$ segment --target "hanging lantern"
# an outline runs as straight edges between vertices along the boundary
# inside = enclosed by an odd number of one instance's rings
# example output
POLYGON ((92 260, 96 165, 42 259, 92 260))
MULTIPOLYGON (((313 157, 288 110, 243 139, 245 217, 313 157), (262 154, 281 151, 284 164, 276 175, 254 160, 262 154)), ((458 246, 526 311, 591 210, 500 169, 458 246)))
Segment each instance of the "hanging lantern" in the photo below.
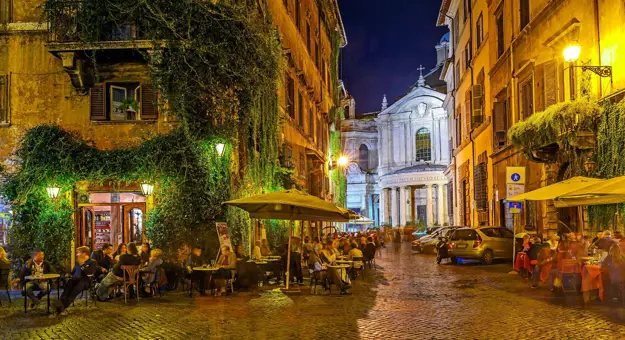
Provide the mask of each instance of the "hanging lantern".
POLYGON ((221 157, 223 156, 225 148, 225 144, 223 143, 218 143, 215 145, 218 156, 221 157))
POLYGON ((49 198, 53 200, 57 198, 60 192, 60 188, 56 187, 50 187, 46 188, 49 198))
POLYGON ((147 183, 142 183, 141 186, 141 188, 143 195, 147 197, 148 196, 152 195, 154 189, 154 185, 147 183))

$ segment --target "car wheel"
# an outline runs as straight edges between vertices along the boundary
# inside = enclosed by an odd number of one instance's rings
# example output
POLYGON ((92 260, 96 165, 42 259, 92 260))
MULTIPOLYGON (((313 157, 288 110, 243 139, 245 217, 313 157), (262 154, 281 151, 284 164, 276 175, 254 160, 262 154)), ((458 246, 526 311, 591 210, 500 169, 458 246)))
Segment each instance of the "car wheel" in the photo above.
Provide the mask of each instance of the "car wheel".
POLYGON ((482 256, 481 260, 482 264, 488 265, 492 264, 492 263, 494 259, 494 255, 492 251, 490 250, 485 250, 482 256))
POLYGON ((452 257, 450 258, 451 264, 456 265, 457 265, 458 261, 457 257, 452 257))

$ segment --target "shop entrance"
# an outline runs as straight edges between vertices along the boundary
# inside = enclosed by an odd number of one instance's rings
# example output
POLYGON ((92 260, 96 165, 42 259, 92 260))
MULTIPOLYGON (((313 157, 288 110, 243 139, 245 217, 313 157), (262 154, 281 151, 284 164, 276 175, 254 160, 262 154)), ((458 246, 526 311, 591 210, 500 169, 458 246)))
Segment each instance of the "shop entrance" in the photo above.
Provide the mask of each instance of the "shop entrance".
POLYGON ((77 224, 76 242, 78 246, 87 246, 94 250, 100 249, 104 243, 111 243, 115 248, 118 244, 133 242, 140 243, 146 241, 146 236, 143 221, 146 210, 145 197, 137 193, 89 193, 89 203, 80 203, 77 224))

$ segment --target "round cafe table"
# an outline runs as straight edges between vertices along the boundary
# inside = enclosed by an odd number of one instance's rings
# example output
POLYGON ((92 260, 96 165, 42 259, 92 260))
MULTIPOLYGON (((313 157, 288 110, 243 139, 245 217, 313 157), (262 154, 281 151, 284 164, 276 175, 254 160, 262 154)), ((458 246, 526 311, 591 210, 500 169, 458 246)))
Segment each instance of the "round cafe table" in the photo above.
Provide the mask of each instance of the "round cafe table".
MULTIPOLYGON (((340 277, 343 278, 344 276, 343 274, 346 269, 351 268, 351 265, 343 264, 337 264, 335 265, 327 265, 327 268, 331 268, 337 270, 341 270, 341 273, 340 277)), ((336 261, 337 263, 339 262, 337 261, 336 261)))
MULTIPOLYGON (((32 276, 34 275, 24 277, 25 281, 47 281, 48 282, 47 301, 47 313, 50 314, 50 294, 52 287, 52 280, 57 279, 57 299, 60 299, 60 274, 44 274, 39 276, 32 276)), ((24 282, 23 286, 24 304, 24 310, 27 314, 27 302, 28 298, 26 295, 26 282, 24 282)))
MULTIPOLYGON (((194 271, 203 272, 205 273, 203 274, 209 274, 209 285, 212 278, 212 273, 216 271, 220 268, 214 267, 195 267, 191 269, 194 271)), ((192 277, 190 287, 190 298, 194 297, 193 296, 193 283, 194 281, 192 277)))
POLYGON ((589 296, 589 292, 592 290, 598 290, 600 300, 603 301, 604 296, 604 290, 602 274, 600 265, 585 265, 582 271, 582 291, 584 294, 584 299, 587 300, 589 296))

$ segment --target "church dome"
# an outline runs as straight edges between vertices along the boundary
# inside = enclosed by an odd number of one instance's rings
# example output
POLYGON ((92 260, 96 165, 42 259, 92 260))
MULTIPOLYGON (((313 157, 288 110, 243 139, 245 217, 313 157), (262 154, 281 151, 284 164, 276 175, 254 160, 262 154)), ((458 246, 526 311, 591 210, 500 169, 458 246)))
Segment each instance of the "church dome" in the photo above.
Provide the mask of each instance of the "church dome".
POLYGON ((445 43, 449 43, 450 41, 450 33, 448 32, 444 34, 440 40, 439 44, 440 43, 441 44, 445 43))

